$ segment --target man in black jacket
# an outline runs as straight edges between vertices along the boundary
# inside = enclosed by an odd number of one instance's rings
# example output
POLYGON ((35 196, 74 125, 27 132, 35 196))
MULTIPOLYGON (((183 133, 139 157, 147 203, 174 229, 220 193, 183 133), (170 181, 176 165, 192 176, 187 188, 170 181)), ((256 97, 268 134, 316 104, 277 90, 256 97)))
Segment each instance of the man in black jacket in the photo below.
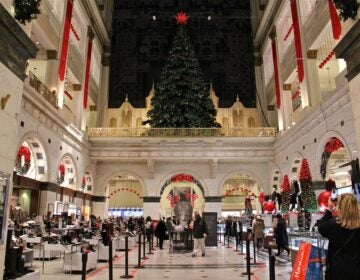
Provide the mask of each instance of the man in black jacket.
POLYGON ((193 226, 194 249, 192 256, 192 257, 196 257, 198 249, 199 250, 201 250, 203 258, 205 255, 205 237, 207 236, 208 232, 207 226, 204 220, 203 220, 198 212, 195 212, 195 218, 193 226))

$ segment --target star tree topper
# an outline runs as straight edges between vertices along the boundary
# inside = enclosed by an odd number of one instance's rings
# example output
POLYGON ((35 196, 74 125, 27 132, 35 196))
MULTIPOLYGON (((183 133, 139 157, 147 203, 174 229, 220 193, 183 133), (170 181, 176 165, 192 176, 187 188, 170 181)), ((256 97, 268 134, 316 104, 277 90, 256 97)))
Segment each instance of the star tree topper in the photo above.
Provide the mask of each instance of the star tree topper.
POLYGON ((182 25, 186 25, 189 18, 189 17, 186 13, 182 12, 178 12, 180 13, 177 13, 176 18, 175 16, 177 23, 177 24, 182 25))

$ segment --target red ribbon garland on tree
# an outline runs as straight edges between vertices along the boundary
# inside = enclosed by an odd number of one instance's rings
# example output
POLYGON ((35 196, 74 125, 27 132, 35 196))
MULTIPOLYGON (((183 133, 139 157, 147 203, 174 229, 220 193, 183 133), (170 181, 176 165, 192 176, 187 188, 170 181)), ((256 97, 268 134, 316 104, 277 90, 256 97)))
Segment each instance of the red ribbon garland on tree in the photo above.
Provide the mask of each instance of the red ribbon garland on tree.
POLYGON ((73 8, 73 4, 72 0, 67 0, 66 14, 64 26, 62 43, 60 59, 59 70, 59 77, 60 81, 64 81, 65 77, 68 52, 68 48, 70 39, 70 31, 72 14, 73 8))
POLYGON ((271 43, 272 45, 272 49, 273 63, 274 71, 275 89, 277 106, 278 110, 279 109, 281 105, 280 87, 279 76, 278 68, 277 53, 275 39, 272 39, 271 43))
POLYGON ((342 29, 339 17, 335 6, 333 2, 333 0, 328 0, 329 11, 330 15, 331 22, 333 34, 333 38, 337 41, 340 37, 342 30, 342 29))
POLYGON ((298 72, 299 83, 303 82, 304 76, 304 69, 302 52, 302 48, 300 34, 299 20, 298 16, 297 5, 297 0, 291 0, 291 11, 293 23, 294 33, 295 48, 297 60, 298 72))

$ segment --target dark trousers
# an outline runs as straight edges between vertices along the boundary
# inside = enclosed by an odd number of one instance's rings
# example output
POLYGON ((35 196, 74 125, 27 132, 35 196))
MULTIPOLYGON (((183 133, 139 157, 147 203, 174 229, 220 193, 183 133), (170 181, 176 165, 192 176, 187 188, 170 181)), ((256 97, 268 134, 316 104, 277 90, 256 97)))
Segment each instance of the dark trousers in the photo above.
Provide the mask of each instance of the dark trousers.
POLYGON ((163 249, 163 244, 164 238, 163 237, 159 237, 158 239, 159 241, 159 245, 160 249, 163 249))

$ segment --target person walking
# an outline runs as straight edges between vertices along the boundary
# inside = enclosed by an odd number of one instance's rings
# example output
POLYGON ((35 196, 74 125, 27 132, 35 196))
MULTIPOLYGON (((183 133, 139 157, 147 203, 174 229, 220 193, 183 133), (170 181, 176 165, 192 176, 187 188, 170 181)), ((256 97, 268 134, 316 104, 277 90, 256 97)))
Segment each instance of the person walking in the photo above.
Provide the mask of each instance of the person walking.
POLYGON ((164 217, 163 219, 160 219, 156 227, 155 232, 156 237, 159 239, 159 247, 162 251, 163 247, 163 242, 165 237, 166 231, 167 230, 166 225, 164 221, 164 217))
POLYGON ((355 196, 347 193, 340 195, 336 203, 337 207, 330 197, 328 203, 328 207, 322 219, 318 221, 318 230, 321 235, 329 239, 326 270, 325 277, 326 280, 346 279, 351 280, 360 279, 360 214, 359 205, 355 196), (336 210, 337 216, 338 217, 334 218, 331 211, 336 210))
POLYGON ((255 220, 253 228, 254 236, 254 242, 256 241, 257 250, 258 249, 260 249, 263 243, 264 237, 264 231, 265 227, 264 220, 260 217, 262 216, 257 216, 256 220, 255 220))
POLYGON ((208 233, 208 229, 206 224, 204 220, 203 220, 198 212, 195 212, 195 218, 193 226, 193 230, 194 248, 193 252, 192 257, 196 257, 198 251, 201 250, 202 256, 203 258, 205 255, 205 239, 208 233))
POLYGON ((278 249, 278 254, 277 252, 276 256, 280 256, 281 252, 284 250, 286 250, 289 256, 290 252, 290 250, 288 246, 288 233, 287 233, 285 220, 283 219, 281 214, 278 214, 276 215, 277 221, 274 231, 274 235, 278 249))
POLYGON ((232 230, 234 233, 236 240, 236 244, 240 245, 240 241, 242 241, 243 229, 242 222, 241 222, 239 217, 236 217, 234 221, 233 222, 232 226, 232 230))

